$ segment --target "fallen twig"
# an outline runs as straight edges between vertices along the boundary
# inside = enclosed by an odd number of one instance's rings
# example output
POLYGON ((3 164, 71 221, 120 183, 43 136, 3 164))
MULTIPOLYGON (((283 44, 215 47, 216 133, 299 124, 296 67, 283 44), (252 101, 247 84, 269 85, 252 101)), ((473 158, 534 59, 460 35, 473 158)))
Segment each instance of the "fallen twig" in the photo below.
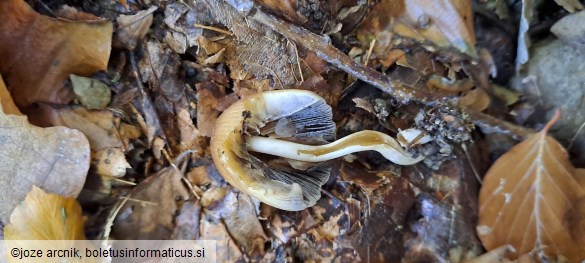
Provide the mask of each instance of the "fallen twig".
MULTIPOLYGON (((393 80, 388 76, 364 65, 359 64, 330 44, 326 36, 319 36, 305 29, 292 24, 265 13, 257 9, 252 9, 248 16, 265 25, 273 29, 273 30, 313 51, 322 59, 351 75, 363 81, 368 83, 399 100, 405 103, 411 101, 419 102, 429 106, 435 106, 449 97, 441 92, 437 91, 422 91, 402 85, 393 80)), ((502 120, 496 118, 487 114, 466 108, 461 108, 462 112, 467 114, 475 124, 483 128, 489 128, 494 131, 511 135, 518 139, 523 138, 535 132, 533 130, 502 120)))
POLYGON ((444 99, 448 95, 438 92, 432 92, 414 89, 405 86, 395 82, 387 76, 364 65, 357 63, 348 56, 331 45, 327 36, 319 36, 303 28, 296 26, 285 21, 280 20, 273 16, 256 9, 247 16, 269 27, 275 31, 315 52, 320 58, 363 81, 372 85, 389 94, 404 103, 415 101, 430 105, 434 105, 436 101, 444 99))

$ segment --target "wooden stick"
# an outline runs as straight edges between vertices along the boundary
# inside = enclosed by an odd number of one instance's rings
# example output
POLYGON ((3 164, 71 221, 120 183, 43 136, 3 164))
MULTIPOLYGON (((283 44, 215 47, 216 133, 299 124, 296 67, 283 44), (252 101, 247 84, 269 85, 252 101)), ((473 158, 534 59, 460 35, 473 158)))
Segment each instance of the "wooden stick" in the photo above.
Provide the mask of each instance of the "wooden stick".
POLYGON ((414 101, 429 105, 435 105, 436 101, 449 97, 445 94, 440 92, 433 92, 414 89, 400 84, 395 81, 391 80, 388 76, 356 62, 348 56, 330 44, 330 39, 326 36, 319 36, 305 29, 280 20, 273 16, 256 9, 247 16, 269 27, 275 31, 315 52, 320 58, 363 81, 368 83, 389 94, 404 103, 414 101))
MULTIPOLYGON (((275 31, 313 51, 322 59, 351 75, 379 89, 404 103, 412 101, 422 103, 428 106, 439 106, 448 100, 455 101, 456 99, 448 96, 440 91, 424 91, 412 88, 398 83, 386 75, 364 65, 357 63, 348 56, 331 45, 327 36, 319 36, 305 29, 276 18, 257 9, 253 9, 247 16, 269 27, 275 31)), ((495 132, 508 134, 517 139, 521 139, 536 132, 532 130, 494 117, 487 114, 466 108, 461 108, 462 112, 470 117, 474 123, 484 129, 488 128, 495 132)))

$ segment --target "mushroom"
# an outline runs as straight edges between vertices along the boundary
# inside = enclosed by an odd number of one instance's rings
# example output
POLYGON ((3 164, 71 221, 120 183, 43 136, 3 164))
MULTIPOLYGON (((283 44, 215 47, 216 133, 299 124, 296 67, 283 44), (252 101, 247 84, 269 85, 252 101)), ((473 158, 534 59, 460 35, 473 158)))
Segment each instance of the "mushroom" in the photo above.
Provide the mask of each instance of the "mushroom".
POLYGON ((214 135, 211 140, 211 154, 215 165, 220 173, 232 186, 264 203, 277 208, 290 211, 298 211, 314 205, 321 196, 321 186, 327 182, 330 169, 327 164, 317 164, 306 170, 299 170, 291 167, 285 168, 272 166, 260 159, 268 155, 280 157, 295 162, 320 163, 352 153, 372 150, 381 153, 386 159, 401 165, 410 165, 421 161, 424 157, 412 158, 395 139, 383 133, 368 130, 355 133, 333 142, 326 143, 335 139, 335 124, 332 120, 332 109, 321 97, 311 91, 289 89, 258 93, 240 100, 227 108, 217 120, 214 135), (258 153, 253 156, 250 152, 258 153))

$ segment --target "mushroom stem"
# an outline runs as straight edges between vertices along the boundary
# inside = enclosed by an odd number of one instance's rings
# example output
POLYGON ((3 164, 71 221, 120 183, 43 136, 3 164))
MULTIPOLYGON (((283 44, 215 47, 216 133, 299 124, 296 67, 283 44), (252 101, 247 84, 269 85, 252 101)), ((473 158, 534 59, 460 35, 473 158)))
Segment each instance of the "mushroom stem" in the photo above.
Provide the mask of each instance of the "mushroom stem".
POLYGON ((410 154, 405 151, 395 139, 383 133, 372 131, 362 131, 350 135, 329 144, 316 146, 311 145, 307 145, 271 138, 256 136, 251 136, 246 139, 247 149, 250 151, 273 155, 300 161, 313 162, 321 162, 344 156, 351 153, 373 150, 379 152, 387 159, 397 164, 406 165, 414 164, 424 159, 424 157, 412 158, 410 154))

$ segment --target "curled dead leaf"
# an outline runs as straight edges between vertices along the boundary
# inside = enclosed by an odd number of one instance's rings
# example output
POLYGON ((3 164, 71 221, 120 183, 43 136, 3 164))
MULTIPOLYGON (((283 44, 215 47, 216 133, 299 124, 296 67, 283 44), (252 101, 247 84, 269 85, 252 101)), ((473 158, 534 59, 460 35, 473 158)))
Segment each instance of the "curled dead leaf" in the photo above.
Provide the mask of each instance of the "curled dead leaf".
POLYGON ((116 33, 117 40, 119 40, 126 48, 130 50, 134 50, 140 40, 142 40, 148 31, 152 23, 153 19, 153 13, 157 10, 157 6, 153 6, 146 10, 140 11, 133 15, 121 15, 117 18, 118 26, 116 33))
POLYGON ((538 253, 542 252, 548 256, 564 256, 571 262, 579 262, 585 258, 585 252, 582 246, 577 245, 565 222, 566 213, 573 209, 579 199, 585 196, 585 188, 580 184, 575 175, 575 169, 569 161, 566 150, 553 138, 546 135, 549 129, 559 116, 558 111, 556 117, 540 132, 531 136, 527 139, 514 147, 496 161, 486 174, 480 193, 480 207, 477 231, 482 243, 488 251, 507 244, 512 245, 515 249, 514 257, 527 253, 534 252, 538 253))
POLYGON ((81 22, 52 18, 38 14, 22 0, 0 1, 0 54, 1 59, 0 70, 6 77, 6 83, 13 96, 16 106, 25 107, 36 102, 67 103, 73 98, 70 90, 63 87, 63 82, 72 74, 85 76, 93 74, 100 70, 106 69, 111 49, 112 23, 104 20, 96 20, 81 22))
POLYGON ((203 212, 201 217, 200 224, 200 231, 201 235, 200 238, 204 240, 217 240, 217 251, 229 251, 229 253, 218 253, 217 258, 218 262, 237 262, 243 260, 243 254, 240 248, 234 240, 225 225, 218 219, 211 215, 206 212, 203 212))
POLYGON ((250 257, 254 258, 263 256, 265 252, 264 244, 268 239, 264 231, 256 213, 258 203, 255 203, 249 196, 241 194, 230 188, 219 204, 214 207, 210 207, 209 211, 222 220, 221 221, 225 226, 234 240, 250 257))

